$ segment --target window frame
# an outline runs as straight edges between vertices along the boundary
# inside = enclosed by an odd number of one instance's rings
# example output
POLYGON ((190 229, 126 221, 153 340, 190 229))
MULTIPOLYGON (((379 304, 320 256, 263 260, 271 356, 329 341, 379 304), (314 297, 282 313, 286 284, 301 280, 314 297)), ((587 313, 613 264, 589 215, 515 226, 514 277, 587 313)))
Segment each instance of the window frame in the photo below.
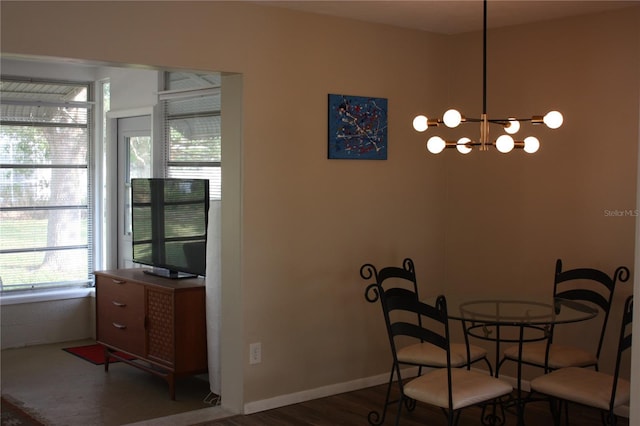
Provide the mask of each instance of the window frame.
MULTIPOLYGON (((158 102, 161 107, 161 120, 163 157, 162 177, 171 177, 170 168, 211 168, 216 169, 217 181, 210 179, 210 200, 215 201, 221 200, 222 158, 221 153, 218 161, 174 161, 170 160, 171 138, 169 132, 171 120, 208 117, 215 118, 221 121, 221 108, 210 110, 202 110, 186 114, 172 115, 167 104, 172 101, 182 101, 211 96, 221 96, 221 85, 206 85, 202 87, 171 88, 171 80, 172 72, 164 72, 165 90, 158 93, 158 102)), ((182 175, 178 177, 202 178, 202 174, 182 175)), ((188 73, 194 80, 198 80, 199 73, 188 73)), ((217 135, 220 141, 217 148, 221 151, 221 129, 217 135)), ((222 123, 219 123, 219 130, 222 123)))
MULTIPOLYGON (((95 251, 96 243, 93 231, 96 227, 95 218, 95 149, 94 140, 95 136, 94 97, 94 82, 89 81, 63 80, 51 78, 33 78, 25 76, 1 75, 2 81, 17 83, 82 87, 86 92, 86 101, 51 101, 44 98, 22 99, 7 97, 3 96, 2 103, 6 105, 13 105, 63 108, 68 107, 86 109, 86 122, 83 124, 48 121, 8 120, 12 117, 0 117, 0 121, 3 126, 8 125, 22 127, 82 128, 85 132, 86 152, 84 163, 41 163, 37 162, 27 163, 15 162, 11 158, 9 163, 0 164, 0 170, 29 169, 84 169, 86 173, 86 202, 81 204, 73 205, 62 204, 58 205, 49 205, 11 206, 0 205, 0 212, 12 212, 42 210, 47 211, 61 211, 71 209, 84 211, 86 215, 86 239, 84 243, 61 246, 47 246, 14 248, 4 249, 0 246, 0 255, 22 253, 59 251, 63 249, 86 249, 87 261, 86 278, 70 279, 66 278, 58 281, 47 281, 3 284, 0 277, 0 293, 4 295, 25 292, 40 291, 73 287, 91 287, 93 283, 93 273, 95 262, 95 251)), ((33 91, 24 93, 38 93, 33 91)))

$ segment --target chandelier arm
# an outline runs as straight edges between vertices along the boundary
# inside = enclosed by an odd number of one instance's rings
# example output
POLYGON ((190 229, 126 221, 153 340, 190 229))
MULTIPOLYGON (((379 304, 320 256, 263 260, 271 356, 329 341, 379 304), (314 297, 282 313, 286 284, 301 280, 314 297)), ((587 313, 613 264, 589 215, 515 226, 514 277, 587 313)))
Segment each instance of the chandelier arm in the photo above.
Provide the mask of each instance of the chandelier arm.
MULTIPOLYGON (((447 147, 459 145, 474 146, 479 146, 483 145, 481 142, 477 141, 473 141, 461 142, 457 141, 447 140, 445 143, 447 147)), ((523 146, 525 142, 522 140, 513 140, 517 147, 518 143, 519 144, 523 146)), ((494 141, 487 141, 484 145, 493 146, 495 146, 496 142, 494 141)))
MULTIPOLYGON (((523 122, 528 122, 535 121, 535 118, 515 118, 511 117, 509 118, 489 119, 487 120, 491 123, 502 124, 507 124, 512 121, 523 122)), ((542 119, 539 120, 542 121, 542 119)))
MULTIPOLYGON (((534 124, 539 124, 543 122, 543 116, 534 116, 527 118, 513 118, 515 117, 492 119, 487 119, 488 123, 500 124, 504 125, 512 121, 525 122, 531 122, 534 124)), ((465 117, 465 119, 461 122, 483 122, 482 118, 465 117)), ((436 123, 443 124, 443 119, 438 119, 436 123)))

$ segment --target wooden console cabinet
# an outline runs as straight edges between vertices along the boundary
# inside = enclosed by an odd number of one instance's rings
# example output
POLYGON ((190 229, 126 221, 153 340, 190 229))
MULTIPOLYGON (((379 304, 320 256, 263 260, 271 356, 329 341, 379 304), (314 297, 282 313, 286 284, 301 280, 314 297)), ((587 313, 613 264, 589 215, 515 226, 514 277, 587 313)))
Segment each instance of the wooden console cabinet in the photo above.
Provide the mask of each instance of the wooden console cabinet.
POLYGON ((105 372, 109 367, 109 356, 164 378, 168 382, 171 400, 175 399, 175 380, 177 376, 205 373, 208 367, 207 356, 205 295, 204 278, 174 279, 164 278, 145 274, 141 268, 96 271, 96 320, 97 342, 105 347, 105 372), (128 354, 136 358, 132 361, 119 356, 116 351, 128 354))

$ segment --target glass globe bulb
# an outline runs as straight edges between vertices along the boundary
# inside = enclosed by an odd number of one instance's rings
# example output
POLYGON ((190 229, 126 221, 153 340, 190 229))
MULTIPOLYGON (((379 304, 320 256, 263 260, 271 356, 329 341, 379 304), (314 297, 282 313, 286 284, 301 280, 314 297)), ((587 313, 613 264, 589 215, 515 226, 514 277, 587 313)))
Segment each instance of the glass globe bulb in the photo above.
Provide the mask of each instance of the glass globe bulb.
POLYGON ((536 137, 530 136, 524 139, 524 151, 528 153, 533 153, 537 152, 540 146, 540 142, 539 141, 536 137))
POLYGON ((458 126, 461 122, 462 121, 462 117, 460 112, 454 109, 449 109, 444 113, 443 117, 443 121, 446 126, 450 128, 454 128, 458 126))
POLYGON ((427 142, 427 147, 428 151, 434 154, 437 154, 443 151, 446 145, 445 141, 440 137, 438 136, 432 136, 427 142))
POLYGON ((508 135, 500 135, 502 136, 498 137, 495 143, 496 148, 502 153, 507 153, 511 151, 514 147, 515 143, 512 137, 508 135))
POLYGON ((557 111, 551 111, 544 116, 543 119, 544 124, 548 126, 548 127, 552 129, 556 129, 560 127, 562 125, 563 121, 563 117, 561 113, 557 111))
POLYGON ((458 151, 462 154, 467 154, 471 152, 472 151, 472 147, 468 145, 465 144, 469 142, 470 142, 470 138, 465 137, 458 139, 456 147, 458 151))
POLYGON ((507 133, 509 134, 513 134, 517 133, 520 129, 520 122, 514 119, 509 119, 508 124, 506 124, 504 128, 507 133))
POLYGON ((423 115, 419 115, 414 118, 413 123, 413 127, 416 131, 421 132, 423 132, 427 130, 428 126, 428 118, 423 115))

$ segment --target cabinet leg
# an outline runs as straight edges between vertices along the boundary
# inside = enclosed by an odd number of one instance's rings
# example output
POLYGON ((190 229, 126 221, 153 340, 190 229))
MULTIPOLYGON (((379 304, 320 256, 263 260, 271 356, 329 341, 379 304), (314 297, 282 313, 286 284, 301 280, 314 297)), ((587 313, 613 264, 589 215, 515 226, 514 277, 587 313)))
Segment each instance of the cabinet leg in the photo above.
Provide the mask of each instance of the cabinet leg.
POLYGON ((110 357, 110 352, 108 348, 104 347, 104 357, 105 361, 104 364, 104 368, 105 372, 108 372, 110 357))
POLYGON ((175 400, 175 376, 173 373, 169 373, 167 377, 168 385, 169 383, 169 388, 170 396, 171 400, 175 400))

